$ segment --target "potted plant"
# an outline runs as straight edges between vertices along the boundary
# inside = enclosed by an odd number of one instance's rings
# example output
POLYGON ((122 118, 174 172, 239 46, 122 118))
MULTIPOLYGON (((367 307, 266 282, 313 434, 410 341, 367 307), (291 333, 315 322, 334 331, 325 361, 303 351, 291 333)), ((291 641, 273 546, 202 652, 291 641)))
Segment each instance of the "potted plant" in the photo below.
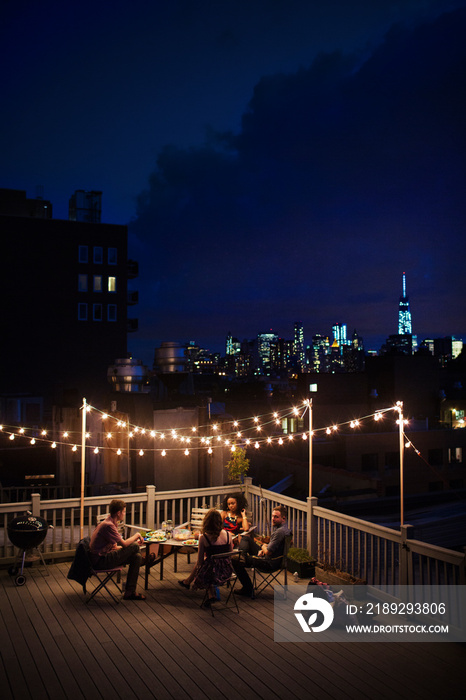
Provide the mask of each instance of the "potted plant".
POLYGON ((330 585, 342 585, 347 584, 364 585, 368 582, 360 578, 345 571, 346 567, 343 561, 336 562, 336 564, 331 564, 329 560, 328 552, 323 552, 322 547, 319 547, 319 561, 316 573, 317 577, 330 585))
POLYGON ((307 549, 303 548, 291 547, 288 552, 287 561, 287 568, 289 572, 294 573, 297 571, 299 578, 311 578, 315 576, 315 567, 316 561, 312 558, 307 549))
POLYGON ((232 483, 242 483, 249 469, 249 460, 246 456, 246 450, 238 447, 231 453, 231 458, 226 465, 228 481, 232 483))

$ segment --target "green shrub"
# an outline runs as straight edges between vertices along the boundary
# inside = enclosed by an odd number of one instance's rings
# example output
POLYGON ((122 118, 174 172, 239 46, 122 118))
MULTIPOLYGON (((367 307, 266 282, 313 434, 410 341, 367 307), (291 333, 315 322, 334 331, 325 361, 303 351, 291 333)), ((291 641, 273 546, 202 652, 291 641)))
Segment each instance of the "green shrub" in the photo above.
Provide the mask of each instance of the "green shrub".
POLYGON ((297 562, 311 562, 313 561, 307 549, 303 548, 291 547, 288 553, 288 559, 291 559, 297 562))

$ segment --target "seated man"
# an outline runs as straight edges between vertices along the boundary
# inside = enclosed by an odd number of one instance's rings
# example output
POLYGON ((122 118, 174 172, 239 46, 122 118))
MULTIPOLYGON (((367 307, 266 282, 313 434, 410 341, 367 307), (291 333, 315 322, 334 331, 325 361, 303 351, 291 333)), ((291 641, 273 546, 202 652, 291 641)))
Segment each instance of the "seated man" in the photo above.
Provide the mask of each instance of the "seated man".
POLYGON ((124 520, 126 508, 124 500, 115 499, 110 502, 109 516, 97 526, 91 538, 90 545, 90 559, 95 570, 115 568, 122 565, 129 565, 124 596, 124 600, 144 600, 146 596, 136 593, 137 580, 142 559, 140 552, 139 543, 143 541, 142 536, 138 533, 124 540, 118 531, 117 526, 119 521, 124 520))
POLYGON ((268 544, 265 544, 260 547, 251 536, 243 535, 239 547, 240 551, 244 554, 239 558, 233 558, 232 563, 236 574, 243 587, 238 592, 239 595, 248 596, 253 596, 253 585, 245 567, 253 567, 265 572, 278 570, 281 564, 284 548, 285 537, 291 534, 290 529, 286 526, 287 514, 287 508, 281 505, 274 508, 272 514, 272 519, 273 531, 268 544))

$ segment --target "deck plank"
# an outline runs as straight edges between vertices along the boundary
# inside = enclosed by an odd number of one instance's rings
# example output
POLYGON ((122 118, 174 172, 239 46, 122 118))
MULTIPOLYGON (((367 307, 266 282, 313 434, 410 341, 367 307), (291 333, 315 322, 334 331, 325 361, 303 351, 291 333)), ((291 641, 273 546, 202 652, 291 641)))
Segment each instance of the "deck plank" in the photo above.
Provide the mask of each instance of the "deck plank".
POLYGON ((28 571, 25 587, 16 587, 6 570, 0 570, 0 648, 1 652, 0 681, 7 691, 1 696, 15 700, 70 697, 105 700, 120 697, 188 700, 219 699, 229 687, 244 700, 293 697, 342 700, 354 695, 360 698, 434 698, 446 696, 453 700, 463 698, 462 679, 466 656, 465 645, 450 643, 439 644, 389 643, 277 643, 273 641, 274 614, 273 593, 265 593, 256 600, 238 598, 239 614, 232 610, 216 612, 214 617, 200 606, 202 591, 186 591, 176 583, 192 568, 184 557, 180 557, 175 575, 171 558, 165 559, 164 580, 160 581, 156 570, 151 572, 146 602, 124 602, 117 605, 106 595, 99 595, 86 606, 81 586, 66 579, 69 563, 50 564, 47 577, 41 571, 28 571))

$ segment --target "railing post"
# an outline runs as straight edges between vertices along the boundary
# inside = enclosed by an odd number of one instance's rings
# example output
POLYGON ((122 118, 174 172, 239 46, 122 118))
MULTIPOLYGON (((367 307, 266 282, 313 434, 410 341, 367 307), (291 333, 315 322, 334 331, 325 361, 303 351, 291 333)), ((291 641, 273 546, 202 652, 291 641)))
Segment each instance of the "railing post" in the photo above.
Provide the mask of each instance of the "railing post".
POLYGON ((410 585, 413 581, 413 567, 412 554, 407 541, 412 538, 413 528, 411 525, 402 525, 400 529, 400 548, 399 571, 399 585, 410 585))
POLYGON ((252 484, 252 478, 250 477, 244 477, 244 495, 248 503, 248 507, 250 506, 249 501, 249 488, 252 484))
POLYGON ((317 559, 318 535, 318 530, 317 519, 314 515, 314 507, 316 507, 318 503, 317 497, 307 497, 307 547, 310 554, 314 559, 317 559))
POLYGON ((31 509, 32 515, 36 517, 40 517, 40 509, 41 499, 40 494, 36 493, 35 494, 31 494, 31 509))
POLYGON ((146 485, 147 503, 147 508, 146 513, 147 521, 146 526, 150 529, 155 529, 155 485, 146 485))
POLYGON ((466 547, 463 547, 463 559, 460 566, 459 567, 459 579, 458 583, 461 585, 465 585, 466 583, 466 547))

